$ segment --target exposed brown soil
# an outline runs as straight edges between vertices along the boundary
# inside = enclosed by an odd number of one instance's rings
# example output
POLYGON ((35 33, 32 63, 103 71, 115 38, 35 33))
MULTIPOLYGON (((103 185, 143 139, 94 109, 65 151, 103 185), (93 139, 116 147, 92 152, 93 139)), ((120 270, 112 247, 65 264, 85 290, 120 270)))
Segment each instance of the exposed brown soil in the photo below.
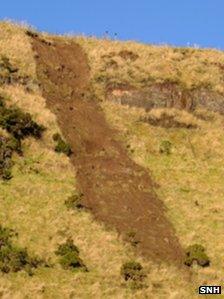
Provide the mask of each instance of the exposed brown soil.
POLYGON ((38 77, 48 106, 56 115, 61 129, 66 139, 71 145, 73 152, 71 159, 77 170, 78 187, 84 195, 83 204, 92 211, 96 218, 114 228, 125 237, 131 237, 138 251, 145 256, 158 260, 174 262, 178 264, 182 262, 183 253, 172 226, 165 216, 165 209, 162 202, 157 198, 153 190, 153 184, 146 170, 133 162, 128 156, 124 148, 117 139, 118 133, 108 125, 100 106, 91 94, 89 83, 89 69, 86 57, 82 50, 77 44, 56 40, 50 46, 43 42, 39 37, 32 37, 33 48, 36 53, 38 77))
POLYGON ((139 55, 131 51, 125 50, 123 50, 119 52, 119 56, 126 60, 129 60, 134 61, 138 59, 139 57, 139 55))

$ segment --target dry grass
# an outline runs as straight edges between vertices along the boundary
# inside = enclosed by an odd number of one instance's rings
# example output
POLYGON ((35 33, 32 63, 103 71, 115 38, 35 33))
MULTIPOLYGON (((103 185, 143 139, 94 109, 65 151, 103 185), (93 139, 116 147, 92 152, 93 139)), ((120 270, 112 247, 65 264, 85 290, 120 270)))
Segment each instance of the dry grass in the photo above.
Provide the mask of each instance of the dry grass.
MULTIPOLYGON (((144 114, 144 110, 136 108, 132 108, 104 102, 103 107, 109 122, 120 131, 120 138, 125 145, 129 145, 130 153, 131 157, 138 163, 147 168, 160 187, 156 190, 159 196, 165 203, 168 209, 168 215, 174 226, 183 247, 196 243, 204 245, 211 260, 211 266, 206 269, 194 269, 193 280, 200 285, 206 284, 215 285, 222 284, 222 278, 224 274, 223 265, 223 220, 224 204, 223 200, 224 194, 224 171, 223 166, 224 154, 223 150, 224 144, 223 130, 224 118, 217 114, 213 113, 213 121, 204 121, 200 120, 196 121, 199 128, 194 130, 179 128, 168 129, 154 126, 138 121, 144 114), (169 155, 162 155, 159 150, 160 143, 164 140, 169 140, 172 144, 172 153, 169 155)), ((211 113, 199 111, 201 116, 204 112, 204 116, 211 113)))
MULTIPOLYGON (((62 154, 55 153, 52 138, 53 133, 60 132, 55 117, 46 107, 44 98, 39 94, 28 94, 22 86, 8 86, 0 88, 0 92, 5 92, 9 97, 9 104, 15 104, 25 111, 30 112, 35 120, 48 128, 40 142, 30 138, 23 142, 24 157, 14 155, 13 179, 8 182, 0 182, 0 223, 15 229, 19 234, 18 243, 32 252, 55 264, 53 268, 39 268, 33 277, 28 276, 25 272, 21 272, 7 275, 0 274, 0 298, 121 298, 193 298, 195 293, 194 286, 190 283, 187 275, 172 266, 162 264, 160 265, 145 261, 136 256, 130 245, 123 243, 116 232, 107 229, 102 225, 94 221, 89 213, 82 211, 67 211, 64 201, 75 191, 75 170, 70 163, 68 158, 62 154), (88 273, 80 272, 74 273, 61 269, 54 252, 59 244, 71 236, 74 242, 80 249, 80 255, 89 269, 88 273), (120 266, 129 259, 139 260, 143 265, 148 275, 145 289, 133 291, 129 285, 125 285, 120 276, 120 266)), ((0 26, 1 38, 5 41, 0 51, 10 56, 20 68, 21 73, 35 77, 35 66, 29 42, 22 28, 3 22, 0 26)))
POLYGON ((53 149, 52 136, 54 132, 59 131, 55 117, 45 106, 45 100, 39 95, 27 94, 21 86, 8 87, 3 90, 10 100, 8 104, 14 104, 33 115, 34 119, 48 128, 42 140, 37 142, 31 138, 23 142, 24 157, 14 156, 15 165, 13 169, 13 179, 8 183, 1 182, 0 203, 1 207, 0 218, 0 223, 13 228, 19 233, 18 243, 29 250, 55 264, 52 269, 39 268, 33 277, 29 277, 26 273, 21 273, 5 275, 0 274, 1 293, 3 298, 42 298, 143 298, 156 298, 160 296, 166 298, 189 298, 194 292, 193 286, 189 283, 187 275, 170 266, 164 265, 157 265, 150 262, 143 261, 140 257, 136 257, 129 245, 123 243, 115 232, 109 230, 94 221, 88 212, 71 212, 67 210, 64 202, 75 189, 75 171, 66 156, 56 154, 53 149), (82 257, 89 269, 90 273, 77 272, 76 274, 61 269, 57 263, 57 259, 54 253, 58 244, 66 240, 70 235, 80 249, 82 257), (134 291, 122 281, 120 274, 120 268, 123 262, 133 258, 141 261, 145 268, 148 275, 146 283, 147 287, 141 290, 134 291))
POLYGON ((101 39, 81 37, 75 37, 74 40, 80 44, 85 50, 88 56, 92 74, 92 80, 95 87, 96 93, 100 99, 104 99, 104 89, 106 84, 115 84, 126 83, 138 88, 146 87, 152 83, 164 83, 162 82, 176 83, 183 88, 190 89, 204 87, 222 93, 224 92, 224 53, 220 51, 211 49, 179 48, 174 48, 167 46, 163 46, 145 45, 130 41, 127 42, 113 41, 106 39, 101 39), (123 58, 122 51, 128 51, 139 57, 137 58, 123 58))
POLYGON ((169 128, 170 127, 181 127, 192 128, 196 128, 200 126, 200 122, 195 116, 190 113, 186 111, 173 108, 159 108, 157 109, 151 109, 148 113, 144 113, 144 109, 141 114, 143 115, 139 119, 144 121, 154 125, 155 126, 161 126, 169 128))
POLYGON ((19 75, 23 77, 27 76, 34 79, 36 78, 36 69, 35 62, 32 51, 31 44, 29 43, 29 39, 25 32, 26 27, 8 22, 0 22, 0 56, 5 56, 9 58, 11 63, 15 66, 19 68, 19 75))

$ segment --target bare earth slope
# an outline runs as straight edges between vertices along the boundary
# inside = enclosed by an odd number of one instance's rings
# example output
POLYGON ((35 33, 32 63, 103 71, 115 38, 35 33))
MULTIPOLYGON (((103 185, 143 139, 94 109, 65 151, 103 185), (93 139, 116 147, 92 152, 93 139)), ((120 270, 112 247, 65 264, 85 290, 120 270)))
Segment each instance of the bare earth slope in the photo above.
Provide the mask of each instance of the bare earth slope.
POLYGON ((77 176, 79 187, 84 195, 83 200, 84 205, 90 209, 97 218, 115 228, 124 236, 131 232, 136 232, 134 239, 138 243, 137 247, 142 254, 153 259, 169 261, 181 263, 183 254, 177 238, 171 225, 165 216, 163 203, 154 195, 152 182, 146 171, 130 159, 121 144, 116 139, 117 132, 110 128, 98 103, 90 97, 89 68, 86 57, 80 46, 74 43, 66 43, 56 39, 53 43, 47 43, 36 35, 32 39, 33 48, 36 53, 37 67, 37 73, 44 96, 47 100, 47 105, 56 115, 63 134, 74 150, 71 159, 77 170, 77 176))

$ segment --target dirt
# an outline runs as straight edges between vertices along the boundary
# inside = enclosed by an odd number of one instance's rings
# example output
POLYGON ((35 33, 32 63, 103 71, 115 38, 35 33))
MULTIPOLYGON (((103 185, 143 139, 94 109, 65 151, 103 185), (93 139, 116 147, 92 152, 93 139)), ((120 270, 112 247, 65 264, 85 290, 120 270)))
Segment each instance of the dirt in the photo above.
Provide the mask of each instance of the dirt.
POLYGON ((118 138, 118 132, 110 127, 106 121, 101 107, 94 98, 89 81, 89 69, 87 58, 81 48, 75 43, 56 40, 51 44, 43 43, 39 37, 32 37, 33 48, 36 53, 37 67, 37 73, 41 86, 43 94, 47 101, 47 106, 56 114, 58 122, 64 136, 71 146, 73 151, 71 159, 77 170, 78 187, 84 195, 82 200, 85 207, 91 210, 97 219, 114 228, 126 239, 131 237, 137 251, 146 257, 155 260, 181 264, 183 257, 183 252, 172 226, 165 215, 166 209, 153 190, 153 183, 145 169, 139 166, 130 159, 118 138))
POLYGON ((125 50, 123 50, 119 52, 119 56, 125 60, 127 60, 136 61, 139 57, 139 55, 131 51, 125 50))

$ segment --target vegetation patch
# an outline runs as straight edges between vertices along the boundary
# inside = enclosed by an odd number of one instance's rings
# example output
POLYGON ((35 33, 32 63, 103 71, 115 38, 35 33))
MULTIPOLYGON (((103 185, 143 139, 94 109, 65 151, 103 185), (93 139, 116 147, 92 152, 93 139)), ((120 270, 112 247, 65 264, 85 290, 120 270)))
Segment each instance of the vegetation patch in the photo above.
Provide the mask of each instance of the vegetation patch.
POLYGON ((71 146, 63 140, 60 134, 59 133, 55 133, 53 136, 53 140, 57 143, 55 147, 55 151, 57 152, 67 154, 65 155, 70 156, 72 153, 71 146))
POLYGON ((185 111, 183 111, 175 109, 154 109, 145 116, 140 118, 140 121, 146 122, 153 126, 157 126, 165 128, 177 128, 196 129, 198 126, 197 121, 194 117, 194 116, 185 111))
POLYGON ((172 143, 168 140, 163 140, 160 144, 160 145, 159 149, 160 153, 167 155, 170 155, 172 151, 172 143))
POLYGON ((44 126, 38 124, 34 121, 33 121, 31 116, 29 113, 25 113, 20 109, 16 107, 7 107, 5 103, 5 97, 1 95, 0 98, 0 126, 11 134, 13 135, 13 137, 19 141, 25 138, 26 137, 31 136, 37 138, 41 138, 42 134, 45 129, 44 126))
POLYGON ((213 121, 215 116, 214 117, 214 113, 206 109, 199 109, 195 111, 193 112, 195 113, 193 113, 195 117, 204 121, 211 121, 209 122, 213 121))
POLYGON ((77 246, 75 245, 74 244, 72 239, 70 238, 69 237, 65 243, 60 245, 55 253, 56 253, 56 255, 60 256, 59 262, 64 269, 69 270, 74 270, 78 268, 83 270, 88 271, 87 268, 82 260, 79 256, 79 250, 77 246))
POLYGON ((129 60, 134 61, 138 59, 139 57, 140 56, 132 51, 124 50, 122 50, 119 52, 119 56, 126 60, 129 60))
POLYGON ((79 209, 83 209, 84 207, 83 202, 82 204, 82 200, 83 194, 81 193, 77 193, 75 194, 74 194, 69 197, 68 198, 65 202, 65 204, 68 209, 72 209, 74 210, 79 209))
POLYGON ((20 83, 26 87, 28 91, 32 91, 32 86, 35 87, 35 80, 28 76, 26 76, 19 74, 19 68, 13 65, 8 57, 4 55, 0 56, 0 86, 6 84, 20 83))
POLYGON ((3 84, 9 84, 18 79, 17 76, 18 78, 17 71, 18 73, 18 68, 14 67, 10 62, 9 58, 8 58, 5 56, 1 56, 0 59, 0 85, 3 84))
POLYGON ((42 136, 42 134, 45 129, 43 126, 38 124, 34 121, 33 121, 31 116, 29 113, 25 113, 20 109, 16 107, 11 107, 7 108, 4 104, 0 108, 0 126, 4 129, 5 129, 10 133, 17 139, 20 140, 26 138, 24 137, 32 136, 38 139, 42 136))
POLYGON ((13 165, 12 159, 12 155, 14 151, 20 154, 21 154, 21 145, 19 141, 13 137, 12 138, 8 138, 3 136, 0 136, 0 178, 7 180, 11 179, 12 175, 11 174, 11 168, 13 165))
POLYGON ((12 175, 11 174, 11 170, 12 164, 13 164, 11 160, 13 151, 13 145, 10 139, 2 136, 0 136, 0 178, 7 180, 11 179, 12 175))
POLYGON ((209 266, 210 264, 210 260, 205 251, 205 249, 202 245, 196 244, 189 246, 186 250, 185 266, 186 265, 190 267, 194 264, 194 262, 198 264, 199 266, 204 267, 209 266))
POLYGON ((123 264, 121 268, 121 274, 125 281, 128 281, 132 283, 132 287, 135 288, 141 288, 144 286, 143 282, 146 277, 146 274, 142 266, 139 262, 134 261, 130 261, 123 264))
POLYGON ((6 228, 0 225, 0 271, 4 273, 17 272, 24 270, 30 275, 34 274, 32 270, 43 264, 43 261, 36 257, 32 257, 28 254, 27 249, 16 246, 12 243, 12 238, 16 235, 14 231, 8 228, 6 228))
MULTIPOLYGON (((179 90, 182 92, 186 91, 190 92, 204 88, 222 94, 224 90, 223 85, 223 73, 224 57, 223 52, 209 49, 204 50, 192 48, 176 48, 164 46, 144 45, 132 42, 123 42, 92 38, 76 37, 75 39, 84 49, 88 56, 91 70, 92 80, 97 95, 101 100, 105 100, 105 88, 107 83, 112 81, 121 82, 127 82, 134 87, 138 89, 146 88, 150 85, 167 83, 168 82, 176 82, 179 90), (110 60, 114 67, 107 67, 110 60)), ((180 97, 176 93, 175 98, 180 97)))
POLYGON ((42 134, 45 129, 42 125, 40 125, 33 121, 31 116, 29 113, 25 113, 20 109, 16 107, 7 107, 5 103, 6 98, 5 100, 4 96, 0 95, 0 126, 13 136, 9 137, 0 136, 0 178, 7 180, 11 179, 12 175, 11 174, 12 160, 11 160, 13 152, 17 152, 18 154, 22 154, 21 140, 28 136, 32 136, 36 138, 41 138, 42 134))
POLYGON ((35 38, 39 37, 39 34, 36 32, 32 30, 28 29, 27 31, 26 29, 26 34, 30 37, 35 38))

